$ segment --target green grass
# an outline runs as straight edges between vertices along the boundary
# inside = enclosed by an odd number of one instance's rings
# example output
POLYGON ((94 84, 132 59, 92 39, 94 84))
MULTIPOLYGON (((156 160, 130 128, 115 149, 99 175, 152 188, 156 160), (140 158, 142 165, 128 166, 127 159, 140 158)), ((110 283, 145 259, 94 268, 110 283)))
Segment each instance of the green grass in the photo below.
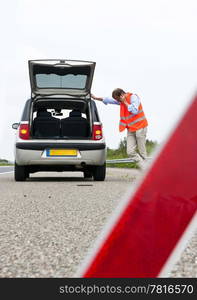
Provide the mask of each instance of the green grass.
MULTIPOLYGON (((124 158, 128 158, 126 151, 126 138, 123 139, 125 140, 121 140, 118 149, 113 149, 107 148, 107 160, 120 159, 124 158)), ((111 164, 107 164, 107 167, 126 168, 139 168, 137 163, 109 163, 111 164)), ((158 144, 156 144, 158 143, 153 141, 147 140, 146 143, 146 148, 148 156, 153 152, 158 144)))
POLYGON ((138 169, 139 168, 137 164, 138 163, 109 163, 111 164, 107 163, 107 167, 118 168, 134 168, 138 169))
POLYGON ((0 159, 0 166, 13 166, 13 164, 7 160, 5 159, 0 159))

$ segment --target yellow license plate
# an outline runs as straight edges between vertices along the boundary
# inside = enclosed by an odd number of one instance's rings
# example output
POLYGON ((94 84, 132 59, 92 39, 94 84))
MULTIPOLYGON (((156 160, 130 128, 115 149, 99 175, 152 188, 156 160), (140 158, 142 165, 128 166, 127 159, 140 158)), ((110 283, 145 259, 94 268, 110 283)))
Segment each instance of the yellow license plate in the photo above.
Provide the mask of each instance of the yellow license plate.
POLYGON ((47 152, 47 156, 77 156, 77 150, 75 149, 48 149, 47 152))

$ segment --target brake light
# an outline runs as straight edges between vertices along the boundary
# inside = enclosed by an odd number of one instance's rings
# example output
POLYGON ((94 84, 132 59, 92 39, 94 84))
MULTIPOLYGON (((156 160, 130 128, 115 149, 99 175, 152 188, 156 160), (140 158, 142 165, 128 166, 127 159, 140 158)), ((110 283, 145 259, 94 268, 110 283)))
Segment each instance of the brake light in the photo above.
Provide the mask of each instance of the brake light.
POLYGON ((93 124, 93 138, 94 140, 98 140, 102 139, 103 135, 102 134, 102 125, 101 124, 99 125, 93 124))
POLYGON ((21 139, 25 139, 25 140, 29 139, 29 130, 30 132, 29 128, 29 124, 20 124, 19 131, 19 136, 21 139))

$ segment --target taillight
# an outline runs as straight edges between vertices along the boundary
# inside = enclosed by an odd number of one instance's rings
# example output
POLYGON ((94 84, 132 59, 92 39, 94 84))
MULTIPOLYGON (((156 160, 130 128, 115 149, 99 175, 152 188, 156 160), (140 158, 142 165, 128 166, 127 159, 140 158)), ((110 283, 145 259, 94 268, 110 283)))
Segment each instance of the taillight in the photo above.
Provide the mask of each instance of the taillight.
POLYGON ((21 139, 25 139, 25 140, 29 139, 29 132, 30 132, 29 128, 29 124, 20 124, 19 129, 19 136, 21 139))
POLYGON ((102 125, 101 124, 97 125, 98 124, 93 124, 93 140, 98 140, 102 139, 103 135, 102 137, 102 125))

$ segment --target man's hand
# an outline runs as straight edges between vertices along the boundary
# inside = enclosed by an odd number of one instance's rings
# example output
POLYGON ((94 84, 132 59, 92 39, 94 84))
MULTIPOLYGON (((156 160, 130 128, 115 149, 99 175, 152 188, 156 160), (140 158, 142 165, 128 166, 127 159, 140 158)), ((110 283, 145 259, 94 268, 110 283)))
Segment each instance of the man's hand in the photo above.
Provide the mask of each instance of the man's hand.
POLYGON ((128 108, 129 105, 127 101, 126 100, 125 98, 123 102, 128 108))
POLYGON ((95 101, 97 97, 92 94, 91 95, 91 99, 92 97, 95 101))
POLYGON ((96 97, 95 95, 91 94, 91 98, 95 100, 103 101, 103 98, 101 97, 96 97))

